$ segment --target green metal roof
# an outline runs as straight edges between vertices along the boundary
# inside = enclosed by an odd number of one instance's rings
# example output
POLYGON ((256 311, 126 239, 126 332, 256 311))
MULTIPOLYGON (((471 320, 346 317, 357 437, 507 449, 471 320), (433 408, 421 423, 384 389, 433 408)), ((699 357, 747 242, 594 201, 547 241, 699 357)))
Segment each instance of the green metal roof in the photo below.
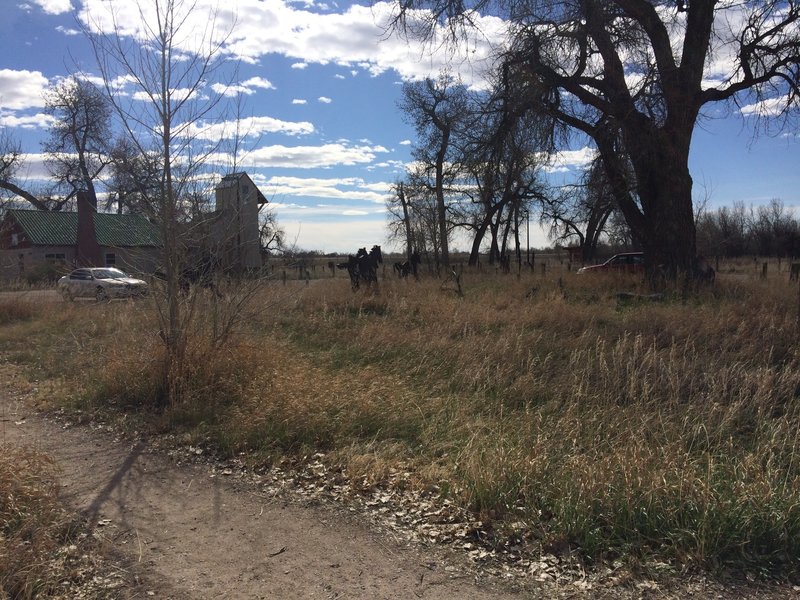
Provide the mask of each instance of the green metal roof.
MULTIPOLYGON (((74 212, 56 212, 16 209, 11 209, 7 212, 15 219, 32 245, 63 246, 75 245, 77 241, 78 215, 74 212)), ((94 213, 94 221, 97 240, 100 246, 119 247, 161 246, 158 227, 140 215, 124 214, 94 213)))

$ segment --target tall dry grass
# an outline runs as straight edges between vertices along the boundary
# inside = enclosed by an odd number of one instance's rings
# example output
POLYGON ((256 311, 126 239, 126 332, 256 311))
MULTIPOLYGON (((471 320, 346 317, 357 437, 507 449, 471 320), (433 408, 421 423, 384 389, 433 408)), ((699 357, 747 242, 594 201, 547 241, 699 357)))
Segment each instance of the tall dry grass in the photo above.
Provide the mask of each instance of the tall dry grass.
POLYGON ((734 565, 776 574, 797 573, 800 554, 800 471, 798 461, 800 370, 797 342, 797 290, 782 277, 765 280, 734 270, 722 274, 714 289, 669 292, 661 301, 616 298, 615 291, 647 292, 626 280, 604 277, 583 278, 567 272, 514 276, 465 272, 463 299, 437 280, 408 281, 384 280, 378 290, 353 293, 342 278, 266 288, 254 297, 226 345, 213 346, 201 326, 191 335, 184 401, 164 408, 159 402, 159 342, 146 305, 82 305, 56 335, 53 326, 30 323, 24 326, 69 358, 58 375, 85 406, 114 406, 146 415, 160 428, 176 428, 230 453, 245 452, 258 461, 323 452, 352 479, 368 485, 385 483, 394 467, 414 470, 409 484, 440 490, 500 529, 513 523, 519 534, 554 551, 568 549, 592 560, 621 556, 667 560, 682 565, 734 565))
POLYGON ((68 574, 54 567, 55 552, 74 538, 78 528, 74 519, 65 511, 58 498, 58 488, 54 466, 46 456, 32 451, 2 444, 0 450, 0 597, 22 600, 48 596, 60 589, 62 581, 68 574))

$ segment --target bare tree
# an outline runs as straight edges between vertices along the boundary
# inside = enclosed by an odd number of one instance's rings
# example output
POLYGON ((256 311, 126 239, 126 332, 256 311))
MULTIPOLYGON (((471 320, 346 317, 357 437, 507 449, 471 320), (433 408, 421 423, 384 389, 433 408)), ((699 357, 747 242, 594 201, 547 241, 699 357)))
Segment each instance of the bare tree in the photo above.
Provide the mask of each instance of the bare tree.
POLYGON ((38 210, 61 210, 72 200, 78 191, 86 192, 92 205, 97 207, 96 181, 111 160, 109 151, 111 107, 105 95, 95 85, 76 76, 69 76, 45 92, 45 112, 53 117, 43 149, 46 155, 45 164, 54 183, 48 189, 32 190, 17 180, 17 175, 23 166, 23 154, 18 143, 4 130, 0 135, 0 188, 23 199, 38 210))
POLYGON ((110 161, 110 129, 111 107, 107 97, 93 84, 76 76, 71 76, 59 82, 45 93, 45 112, 55 118, 49 129, 49 135, 42 148, 47 155, 45 165, 53 178, 56 189, 62 189, 65 200, 69 200, 79 191, 86 192, 90 202, 96 209, 98 203, 95 183, 110 161))
POLYGON ((530 210, 530 201, 543 198, 543 185, 539 180, 540 154, 548 145, 550 133, 548 120, 539 114, 520 105, 508 84, 507 71, 503 68, 500 80, 491 94, 476 94, 469 117, 469 125, 464 128, 457 142, 461 148, 464 177, 470 181, 464 192, 472 197, 472 205, 466 208, 464 226, 475 231, 469 261, 471 265, 477 264, 480 249, 488 232, 491 236, 489 257, 490 263, 506 256, 508 234, 513 231, 518 260, 521 260, 518 229, 521 213, 530 210))
POLYGON ((448 239, 449 233, 446 196, 448 186, 458 174, 452 140, 459 126, 463 125, 467 110, 467 97, 465 87, 448 75, 444 74, 435 80, 428 78, 419 82, 408 83, 403 86, 403 99, 399 105, 415 128, 418 136, 418 144, 413 151, 413 156, 430 174, 430 187, 436 199, 438 234, 440 252, 437 256, 445 269, 449 269, 449 252, 448 239))
POLYGON ((432 252, 434 261, 438 259, 441 247, 437 200, 431 188, 427 170, 423 165, 415 164, 409 169, 405 180, 396 184, 396 194, 387 199, 387 208, 389 223, 390 239, 403 241, 406 247, 409 262, 414 254, 430 257, 432 252))
POLYGON ((582 260, 587 261, 593 259, 602 237, 607 233, 607 224, 611 216, 618 210, 614 192, 609 183, 602 159, 598 156, 584 174, 581 183, 562 187, 561 193, 545 199, 542 203, 541 223, 550 227, 549 235, 551 239, 560 241, 577 240, 581 251, 582 260))
POLYGON ((0 190, 4 191, 4 196, 13 198, 17 197, 28 203, 36 209, 44 211, 53 210, 59 210, 69 201, 65 198, 52 198, 44 194, 33 191, 18 179, 19 172, 24 166, 24 157, 19 142, 13 138, 7 130, 3 128, 0 132, 0 190))
POLYGON ((651 273, 656 265, 663 265, 669 275, 692 271, 695 256, 696 234, 692 201, 692 180, 688 164, 691 137, 704 106, 727 101, 756 108, 767 104, 781 124, 794 114, 800 91, 800 4, 795 0, 723 2, 716 0, 693 0, 689 2, 631 0, 480 0, 472 3, 461 0, 408 0, 400 3, 400 23, 412 8, 430 7, 428 32, 438 24, 471 17, 470 9, 485 9, 508 17, 514 42, 508 58, 515 79, 528 82, 530 102, 546 109, 561 122, 594 138, 601 156, 612 166, 619 148, 608 141, 617 138, 632 163, 637 192, 635 196, 619 195, 621 210, 632 231, 644 247, 651 273), (715 58, 724 58, 713 66, 727 69, 723 78, 709 86, 707 76, 715 58))
POLYGON ((123 136, 117 139, 111 151, 110 177, 108 183, 109 193, 106 208, 115 210, 120 213, 137 213, 142 214, 155 221, 158 215, 161 183, 160 158, 153 152, 141 152, 128 136, 123 136))
POLYGON ((278 223, 277 216, 274 211, 268 208, 260 212, 260 245, 262 253, 269 254, 280 251, 284 248, 285 242, 285 232, 278 223))
POLYGON ((222 98, 207 87, 219 74, 223 59, 223 49, 226 37, 217 31, 216 14, 212 11, 203 21, 205 29, 196 30, 197 21, 189 18, 200 9, 199 3, 183 0, 157 0, 136 3, 140 20, 139 40, 128 36, 129 28, 121 25, 112 7, 105 15, 86 15, 85 32, 92 45, 107 95, 126 135, 129 146, 146 165, 149 174, 157 174, 157 179, 138 186, 137 193, 154 211, 162 236, 165 285, 165 306, 160 306, 161 330, 167 353, 165 379, 170 401, 179 400, 186 345, 186 328, 194 309, 181 310, 180 279, 185 263, 188 239, 181 225, 183 210, 182 201, 202 169, 204 160, 215 148, 208 144, 200 145, 192 134, 192 125, 212 116, 222 98), (122 79, 135 88, 135 94, 123 96, 117 93, 116 85, 122 79), (110 31, 101 25, 101 18, 114 24, 110 31))

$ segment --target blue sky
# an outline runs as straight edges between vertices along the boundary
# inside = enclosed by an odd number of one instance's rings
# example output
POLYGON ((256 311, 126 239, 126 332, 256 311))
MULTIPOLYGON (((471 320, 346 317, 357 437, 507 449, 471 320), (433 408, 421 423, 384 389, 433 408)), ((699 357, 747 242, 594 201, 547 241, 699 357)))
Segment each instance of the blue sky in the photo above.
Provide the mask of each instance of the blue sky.
MULTIPOLYGON (((462 72, 465 80, 480 85, 478 76, 500 23, 490 17, 482 20, 482 32, 467 50, 468 61, 441 52, 432 56, 418 44, 385 35, 381 27, 390 5, 328 4, 279 0, 197 0, 199 18, 208 5, 220 6, 219 23, 234 23, 230 47, 230 65, 239 67, 237 76, 250 129, 260 133, 248 139, 252 152, 241 162, 271 202, 289 241, 302 248, 346 252, 375 243, 386 244, 384 201, 393 182, 401 178, 409 160, 413 129, 405 123, 396 105, 404 81, 436 74, 448 61, 462 72)), ((92 77, 98 74, 87 40, 77 30, 86 13, 97 16, 110 6, 116 6, 127 25, 136 21, 132 0, 0 0, 0 125, 20 141, 27 156, 28 176, 32 183, 43 175, 39 152, 47 121, 42 112, 42 91, 69 72, 78 70, 92 77)), ((779 197, 789 207, 800 207, 800 149, 797 132, 754 136, 750 118, 733 111, 725 117, 705 120, 695 133, 691 162, 697 197, 708 195, 712 207, 740 202, 757 205, 779 197)), ((558 177, 576 177, 590 153, 577 147, 561 158, 558 177)), ((537 232, 531 244, 544 245, 547 239, 537 232)), ((91 26, 104 28, 101 16, 91 26)))

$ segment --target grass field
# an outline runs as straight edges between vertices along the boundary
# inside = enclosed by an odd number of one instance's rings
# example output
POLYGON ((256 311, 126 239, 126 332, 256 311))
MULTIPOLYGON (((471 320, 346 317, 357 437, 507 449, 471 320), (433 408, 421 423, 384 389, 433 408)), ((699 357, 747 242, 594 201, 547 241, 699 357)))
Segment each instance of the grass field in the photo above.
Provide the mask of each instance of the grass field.
POLYGON ((761 262, 722 263, 715 287, 685 293, 676 290, 661 299, 618 297, 617 292, 648 293, 628 278, 578 276, 559 263, 518 276, 464 270, 460 297, 453 281, 382 279, 378 290, 351 291, 346 279, 323 270, 308 283, 276 279, 254 290, 220 298, 203 292, 191 323, 179 402, 166 402, 163 387, 163 356, 153 302, 35 302, 9 295, 0 300, 0 347, 37 382, 42 402, 123 415, 127 426, 179 432, 188 442, 209 444, 225 454, 245 453, 251 463, 267 463, 286 457, 298 461, 317 452, 359 486, 391 485, 397 468, 413 473, 402 485, 420 487, 455 501, 502 530, 549 552, 572 552, 589 563, 620 558, 637 563, 665 561, 680 567, 734 567, 783 578, 800 574, 800 366, 797 283, 789 283, 786 264, 770 263, 768 278, 761 279, 761 262), (231 331, 221 345, 219 331, 231 331))

